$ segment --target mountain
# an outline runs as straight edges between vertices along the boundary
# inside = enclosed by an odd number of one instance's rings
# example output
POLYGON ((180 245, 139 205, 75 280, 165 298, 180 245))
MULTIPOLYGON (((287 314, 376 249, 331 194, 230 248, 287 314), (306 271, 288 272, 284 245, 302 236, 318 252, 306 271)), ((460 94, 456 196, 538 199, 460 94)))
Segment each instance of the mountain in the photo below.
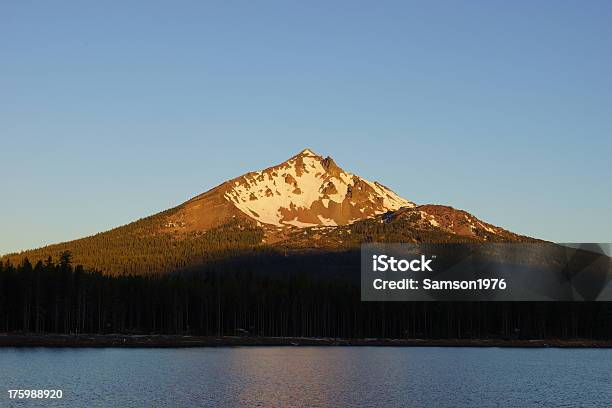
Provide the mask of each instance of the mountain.
POLYGON ((296 227, 331 226, 345 225, 404 207, 414 207, 415 204, 400 197, 388 188, 377 182, 371 182, 338 167, 331 157, 324 158, 306 149, 281 164, 260 171, 248 173, 224 183, 209 191, 193 198, 179 207, 167 220, 166 227, 186 231, 200 231, 223 224, 229 217, 238 217, 252 219, 260 225, 281 227, 292 226, 296 227))
POLYGON ((63 250, 72 251, 75 263, 112 274, 133 273, 157 273, 192 267, 222 256, 230 256, 247 251, 286 250, 339 250, 356 248, 363 242, 494 242, 531 240, 480 220, 467 212, 440 205, 418 205, 401 197, 380 183, 366 180, 339 167, 331 157, 323 157, 306 148, 281 164, 256 172, 251 172, 230 180, 173 208, 112 230, 77 240, 4 256, 3 261, 18 263, 26 257, 31 261, 45 260, 50 256, 56 259, 63 250))

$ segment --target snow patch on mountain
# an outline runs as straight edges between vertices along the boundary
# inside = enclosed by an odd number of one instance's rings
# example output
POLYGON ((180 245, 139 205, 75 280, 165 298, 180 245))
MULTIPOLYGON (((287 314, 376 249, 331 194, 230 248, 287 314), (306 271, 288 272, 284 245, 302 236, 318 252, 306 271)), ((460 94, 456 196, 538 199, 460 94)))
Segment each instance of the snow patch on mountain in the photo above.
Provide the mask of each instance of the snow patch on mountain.
POLYGON ((257 172, 248 173, 232 181, 225 193, 225 198, 234 204, 240 211, 259 222, 276 226, 289 225, 299 227, 344 225, 359 219, 367 218, 403 207, 414 207, 414 203, 404 199, 380 183, 367 181, 336 166, 331 158, 323 158, 308 148, 279 165, 257 172))

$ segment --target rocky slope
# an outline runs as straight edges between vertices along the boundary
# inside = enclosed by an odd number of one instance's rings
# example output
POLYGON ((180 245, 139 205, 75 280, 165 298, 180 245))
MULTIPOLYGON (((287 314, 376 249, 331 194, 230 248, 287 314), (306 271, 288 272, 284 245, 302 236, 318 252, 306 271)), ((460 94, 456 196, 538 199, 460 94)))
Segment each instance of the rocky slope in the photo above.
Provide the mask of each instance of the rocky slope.
POLYGON ((261 226, 294 227, 332 226, 345 225, 404 207, 413 208, 415 204, 400 197, 388 188, 377 182, 371 182, 356 175, 349 173, 338 167, 331 157, 324 158, 306 149, 281 164, 260 171, 248 173, 224 183, 211 190, 192 199, 182 205, 167 219, 166 227, 186 231, 195 231, 215 227, 223 223, 230 217, 246 217, 255 221, 261 226))

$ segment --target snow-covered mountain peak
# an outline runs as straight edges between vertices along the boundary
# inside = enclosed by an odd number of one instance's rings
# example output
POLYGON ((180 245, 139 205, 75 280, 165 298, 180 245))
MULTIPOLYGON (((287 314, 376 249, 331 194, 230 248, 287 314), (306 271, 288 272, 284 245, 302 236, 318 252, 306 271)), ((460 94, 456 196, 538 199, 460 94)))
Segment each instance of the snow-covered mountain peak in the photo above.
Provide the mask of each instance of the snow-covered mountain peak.
POLYGON ((404 207, 413 207, 414 203, 400 197, 391 190, 376 182, 371 182, 340 168, 331 157, 324 158, 309 149, 305 149, 281 164, 256 172, 249 173, 228 182, 224 197, 243 213, 263 224, 302 227, 322 225, 332 226, 349 224, 355 221, 404 207))

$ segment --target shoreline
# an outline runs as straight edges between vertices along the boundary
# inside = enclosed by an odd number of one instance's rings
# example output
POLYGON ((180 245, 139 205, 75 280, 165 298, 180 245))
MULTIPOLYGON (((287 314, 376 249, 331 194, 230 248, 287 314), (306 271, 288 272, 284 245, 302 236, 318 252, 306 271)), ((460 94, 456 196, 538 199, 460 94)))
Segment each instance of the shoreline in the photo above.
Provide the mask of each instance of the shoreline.
POLYGON ((309 347, 316 346, 326 347, 341 346, 362 347, 366 346, 385 347, 494 347, 529 348, 612 348, 612 341, 583 339, 562 340, 558 339, 514 340, 494 339, 359 339, 272 337, 204 336, 174 335, 81 334, 77 335, 47 334, 24 334, 0 333, 0 347, 41 347, 64 348, 95 348, 108 347, 131 348, 176 348, 199 347, 267 347, 282 346, 293 347, 305 346, 309 347))

